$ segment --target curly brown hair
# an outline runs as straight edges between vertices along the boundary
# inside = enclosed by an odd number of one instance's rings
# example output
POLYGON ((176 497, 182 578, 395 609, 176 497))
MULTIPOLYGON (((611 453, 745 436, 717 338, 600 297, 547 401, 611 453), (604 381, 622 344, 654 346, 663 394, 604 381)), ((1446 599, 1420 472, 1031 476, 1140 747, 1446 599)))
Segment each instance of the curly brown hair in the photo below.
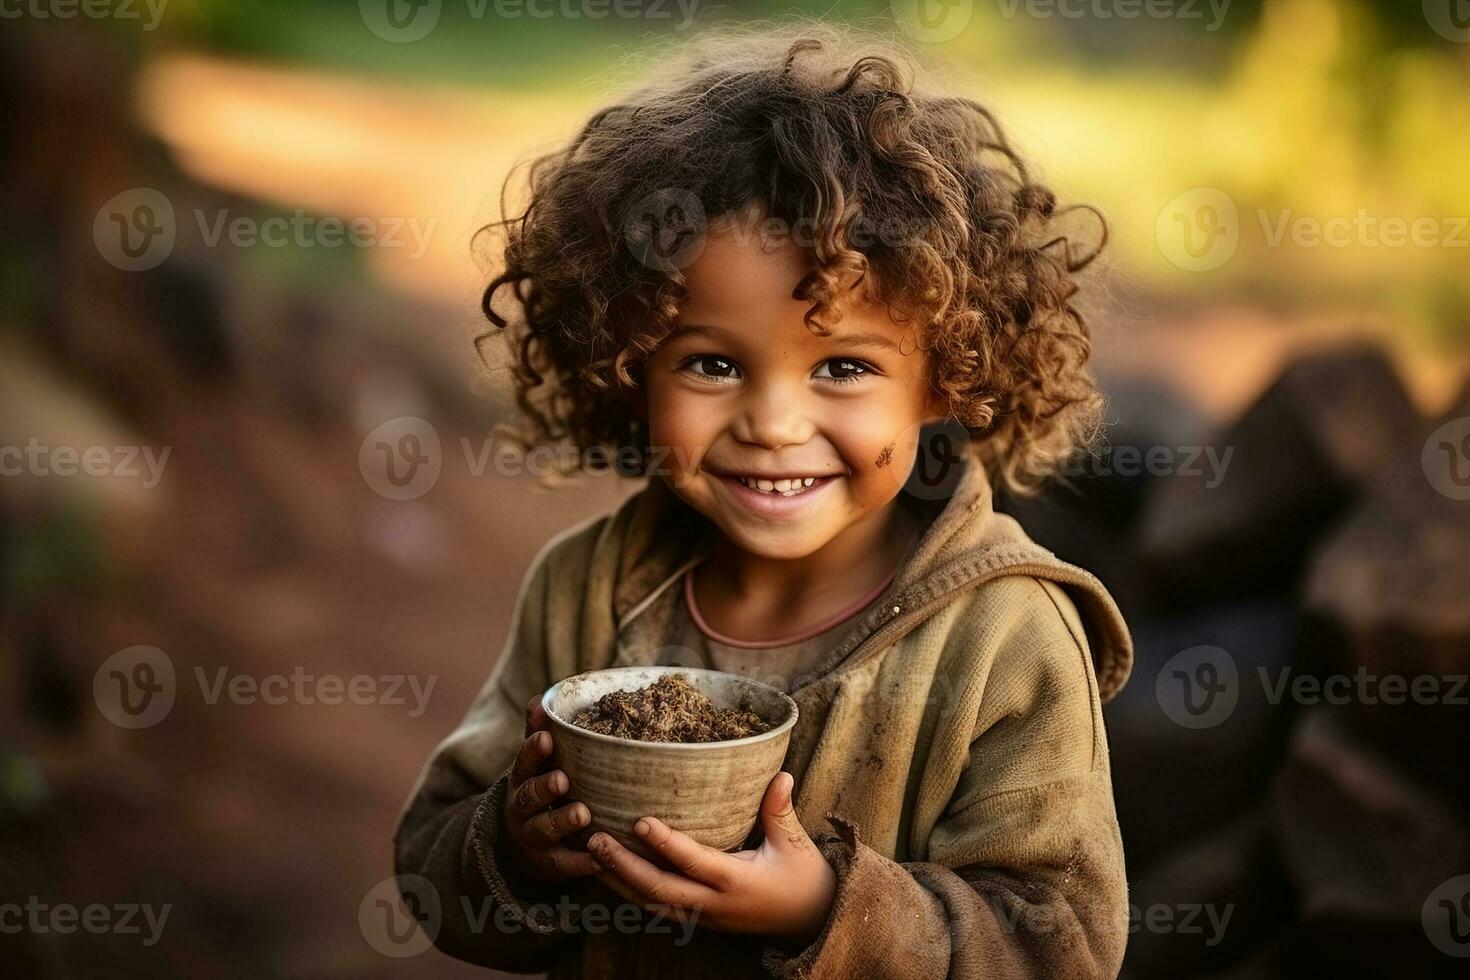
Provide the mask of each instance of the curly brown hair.
POLYGON ((1033 180, 991 112, 969 98, 919 91, 920 68, 910 53, 877 35, 829 25, 805 24, 797 28, 729 28, 693 43, 653 81, 593 116, 567 145, 532 160, 525 211, 481 230, 505 229, 503 267, 483 291, 482 310, 508 341, 521 427, 506 429, 524 446, 568 439, 583 450, 559 475, 633 459, 624 472, 643 473, 650 453, 631 399, 648 359, 675 323, 685 279, 677 265, 650 261, 648 214, 679 202, 686 211, 721 218, 755 208, 790 227, 812 228, 806 247, 813 267, 792 295, 812 302, 806 325, 821 335, 838 319, 846 283, 861 284, 899 323, 910 323, 930 357, 931 380, 989 472, 1014 492, 1030 493, 1097 433, 1102 400, 1087 367, 1091 344, 1086 319, 1072 304, 1079 276, 1107 242, 1107 222, 1090 204, 1059 210, 1054 192, 1033 180), (1079 255, 1057 220, 1078 207, 1093 213, 1099 228, 1095 243, 1079 255), (497 293, 509 285, 519 309, 513 321, 492 308, 497 293), (901 235, 858 235, 861 229, 902 229, 901 235))

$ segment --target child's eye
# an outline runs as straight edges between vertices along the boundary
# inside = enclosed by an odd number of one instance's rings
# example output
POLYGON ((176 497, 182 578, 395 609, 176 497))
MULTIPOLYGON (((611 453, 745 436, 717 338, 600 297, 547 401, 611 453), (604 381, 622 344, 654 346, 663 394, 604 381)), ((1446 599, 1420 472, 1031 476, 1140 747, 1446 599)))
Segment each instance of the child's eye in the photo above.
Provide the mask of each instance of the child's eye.
POLYGON ((708 378, 713 381, 723 382, 734 379, 739 374, 732 361, 717 355, 695 355, 685 360, 681 366, 685 370, 689 370, 698 377, 708 378), (701 370, 692 370, 696 365, 701 365, 701 370), (712 366, 714 370, 706 370, 712 366))
POLYGON ((818 377, 823 377, 820 373, 821 369, 834 365, 839 365, 834 371, 829 371, 825 378, 836 383, 853 383, 870 370, 869 366, 860 361, 847 358, 833 358, 824 362, 819 369, 818 377))

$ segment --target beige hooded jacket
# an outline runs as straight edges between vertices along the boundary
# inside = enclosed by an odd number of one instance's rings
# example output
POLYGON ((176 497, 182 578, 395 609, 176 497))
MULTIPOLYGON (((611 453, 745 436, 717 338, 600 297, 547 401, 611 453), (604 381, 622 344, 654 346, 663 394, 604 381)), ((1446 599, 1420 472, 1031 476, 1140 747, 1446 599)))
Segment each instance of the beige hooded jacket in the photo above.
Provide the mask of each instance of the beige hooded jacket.
POLYGON ((1127 885, 1100 706, 1124 684, 1133 662, 1130 637, 1115 604, 1095 578, 1030 541, 1014 520, 993 510, 990 484, 980 464, 965 460, 953 495, 919 505, 932 517, 886 603, 857 618, 819 678, 791 692, 801 710, 783 767, 793 774, 796 813, 838 874, 837 896, 821 935, 800 951, 640 912, 590 877, 553 885, 516 878, 504 866, 497 835, 510 765, 521 741, 529 698, 560 678, 591 669, 655 662, 684 571, 706 551, 714 527, 656 478, 611 513, 588 519, 556 535, 536 556, 521 585, 506 646, 460 726, 436 748, 402 812, 394 843, 396 871, 433 890, 440 910, 426 924, 440 949, 460 959, 501 969, 573 977, 1071 978, 1117 976, 1128 933, 1127 885))

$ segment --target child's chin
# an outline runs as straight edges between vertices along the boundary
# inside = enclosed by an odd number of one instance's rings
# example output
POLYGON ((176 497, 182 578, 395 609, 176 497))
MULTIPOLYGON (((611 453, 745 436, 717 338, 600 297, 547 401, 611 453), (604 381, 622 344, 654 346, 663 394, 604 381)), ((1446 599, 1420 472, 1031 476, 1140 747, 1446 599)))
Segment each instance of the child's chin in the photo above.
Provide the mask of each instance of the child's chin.
POLYGON ((814 521, 805 522, 808 526, 785 525, 781 526, 751 527, 748 521, 738 528, 724 528, 727 537, 748 554, 771 560, 792 560, 804 558, 818 551, 830 540, 830 536, 816 526, 814 521))

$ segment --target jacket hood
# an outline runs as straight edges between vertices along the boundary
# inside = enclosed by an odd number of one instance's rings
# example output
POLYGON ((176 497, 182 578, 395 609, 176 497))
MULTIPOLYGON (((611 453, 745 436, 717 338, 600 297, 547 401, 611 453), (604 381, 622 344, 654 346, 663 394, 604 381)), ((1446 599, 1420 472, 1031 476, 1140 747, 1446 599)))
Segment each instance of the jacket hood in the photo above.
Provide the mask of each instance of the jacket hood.
MULTIPOLYGON (((992 486, 981 462, 964 452, 958 458, 959 474, 952 493, 937 501, 912 497, 905 501, 921 513, 926 524, 916 548, 894 578, 892 603, 866 614, 831 655, 827 670, 843 667, 916 625, 956 594, 1003 575, 1027 575, 1057 583, 1069 593, 1082 619, 1094 660, 1100 699, 1108 702, 1127 681, 1133 662, 1132 641, 1120 612, 1106 589, 1091 573, 1059 560, 1052 552, 1031 541, 1014 517, 994 511, 992 486)), ((708 553, 719 532, 715 525, 674 493, 661 477, 651 477, 646 488, 623 502, 609 527, 623 526, 622 545, 615 550, 617 565, 612 597, 617 632, 622 633, 661 593, 708 553)))

